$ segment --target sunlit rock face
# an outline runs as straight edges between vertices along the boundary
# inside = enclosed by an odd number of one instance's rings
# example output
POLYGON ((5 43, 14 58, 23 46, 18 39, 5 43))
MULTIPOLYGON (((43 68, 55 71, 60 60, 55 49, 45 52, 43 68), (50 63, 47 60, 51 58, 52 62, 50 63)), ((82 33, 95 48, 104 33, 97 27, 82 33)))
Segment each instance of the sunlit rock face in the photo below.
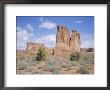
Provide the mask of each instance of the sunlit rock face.
POLYGON ((80 51, 80 46, 81 42, 80 39, 80 35, 76 30, 72 30, 72 32, 69 32, 69 30, 64 26, 58 26, 57 28, 56 41, 56 48, 62 49, 75 50, 80 51), (69 34, 71 33, 71 35, 69 34))
POLYGON ((80 46, 81 42, 80 39, 80 35, 77 31, 73 30, 72 31, 72 32, 69 43, 70 48, 75 50, 80 51, 80 46))
POLYGON ((28 51, 32 52, 36 52, 37 54, 37 52, 40 47, 44 47, 44 45, 42 44, 37 43, 27 42, 26 52, 27 51, 28 53, 28 51))
POLYGON ((56 41, 56 48, 65 48, 69 47, 69 42, 70 36, 69 32, 67 28, 63 26, 58 26, 57 28, 56 41))
POLYGON ((68 28, 67 28, 64 26, 57 26, 56 42, 55 48, 54 52, 55 50, 55 55, 59 56, 63 56, 64 57, 69 55, 74 52, 79 52, 80 50, 80 43, 81 45, 80 35, 76 30, 72 30, 72 32, 69 32, 68 28))

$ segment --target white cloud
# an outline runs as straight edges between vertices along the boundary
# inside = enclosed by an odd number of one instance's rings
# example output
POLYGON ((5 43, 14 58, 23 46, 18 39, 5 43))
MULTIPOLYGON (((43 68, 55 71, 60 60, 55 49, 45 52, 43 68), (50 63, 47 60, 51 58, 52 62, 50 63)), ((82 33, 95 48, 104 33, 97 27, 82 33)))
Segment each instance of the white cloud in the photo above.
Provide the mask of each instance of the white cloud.
POLYGON ((56 27, 56 23, 49 21, 43 21, 45 22, 41 22, 41 25, 40 23, 39 28, 49 29, 47 30, 49 30, 57 28, 56 27))
POLYGON ((45 45, 46 46, 51 48, 55 46, 56 40, 56 35, 54 34, 49 34, 51 35, 47 35, 37 39, 36 41, 37 43, 41 43, 45 45))
POLYGON ((44 19, 44 17, 40 17, 39 20, 41 23, 38 27, 41 28, 51 30, 51 29, 55 29, 57 24, 49 20, 44 19))
POLYGON ((81 48, 93 48, 94 46, 94 36, 93 36, 90 34, 83 34, 79 35, 81 36, 81 48))
POLYGON ((83 21, 79 20, 73 22, 77 23, 83 23, 83 21))
POLYGON ((26 47, 27 40, 28 42, 34 34, 32 32, 28 32, 27 30, 20 27, 17 27, 17 49, 25 49, 26 47))
POLYGON ((26 27, 27 30, 30 31, 34 31, 33 26, 31 24, 27 24, 26 27))
POLYGON ((17 26, 16 31, 21 31, 22 30, 19 26, 18 28, 17 26))

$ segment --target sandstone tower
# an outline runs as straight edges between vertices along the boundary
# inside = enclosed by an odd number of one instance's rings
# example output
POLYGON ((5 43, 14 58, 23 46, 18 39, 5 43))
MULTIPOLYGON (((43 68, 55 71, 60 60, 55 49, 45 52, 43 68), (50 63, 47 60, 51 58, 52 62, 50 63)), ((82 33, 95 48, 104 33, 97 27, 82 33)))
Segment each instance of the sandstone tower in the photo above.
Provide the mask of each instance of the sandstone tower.
POLYGON ((62 26, 58 26, 57 28, 56 41, 56 48, 61 49, 66 49, 64 50, 68 49, 69 50, 80 51, 80 46, 81 42, 80 39, 80 35, 76 30, 72 30, 71 34, 71 36, 69 31, 66 27, 62 26))
POLYGON ((70 48, 78 51, 80 50, 80 46, 81 42, 80 39, 80 35, 76 30, 72 30, 72 32, 69 43, 70 48))
POLYGON ((63 26, 58 26, 57 28, 56 41, 56 48, 65 48, 69 47, 69 41, 70 37, 69 39, 70 35, 67 28, 63 26))

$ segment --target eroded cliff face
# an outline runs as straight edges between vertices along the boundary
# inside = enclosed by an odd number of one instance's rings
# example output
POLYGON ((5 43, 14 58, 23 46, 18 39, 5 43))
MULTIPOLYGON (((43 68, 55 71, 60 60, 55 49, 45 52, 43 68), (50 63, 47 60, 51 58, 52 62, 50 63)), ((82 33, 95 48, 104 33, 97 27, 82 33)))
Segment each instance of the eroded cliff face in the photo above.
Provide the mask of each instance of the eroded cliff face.
POLYGON ((45 47, 43 46, 45 45, 37 43, 27 42, 26 51, 26 55, 30 57, 33 55, 34 55, 39 51, 37 50, 41 47, 45 47))
POLYGON ((44 47, 44 45, 42 44, 37 43, 27 42, 26 50, 28 53, 28 51, 32 52, 36 52, 37 54, 37 52, 40 47, 44 47))
POLYGON ((81 42, 80 39, 80 35, 76 30, 72 30, 72 32, 69 43, 70 48, 75 50, 80 51, 80 46, 81 42))
POLYGON ((72 30, 71 34, 71 36, 69 31, 66 27, 62 26, 58 26, 57 28, 56 41, 56 49, 59 49, 57 48, 61 49, 65 49, 66 51, 66 49, 71 50, 75 50, 80 51, 80 46, 81 42, 80 39, 80 35, 76 30, 72 30))
POLYGON ((58 26, 57 28, 56 41, 56 48, 64 48, 69 47, 69 37, 70 35, 67 28, 63 26, 58 26))
POLYGON ((45 49, 45 50, 47 54, 48 55, 53 53, 53 49, 52 48, 48 48, 44 46, 46 45, 37 43, 27 42, 26 51, 26 55, 30 57, 32 57, 32 55, 36 55, 37 54, 40 47, 46 48, 45 49))

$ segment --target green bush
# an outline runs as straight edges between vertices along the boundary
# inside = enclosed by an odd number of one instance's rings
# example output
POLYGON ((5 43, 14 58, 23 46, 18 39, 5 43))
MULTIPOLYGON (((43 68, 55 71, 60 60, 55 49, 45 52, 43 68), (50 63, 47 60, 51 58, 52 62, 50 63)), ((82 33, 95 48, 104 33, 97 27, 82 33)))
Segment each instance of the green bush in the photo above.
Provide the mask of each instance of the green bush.
POLYGON ((80 67, 79 73, 82 74, 88 74, 89 72, 88 67, 85 65, 84 65, 80 67))
POLYGON ((80 58, 80 54, 78 53, 72 53, 70 56, 70 60, 73 61, 78 61, 80 58))
POLYGON ((36 56, 34 55, 32 55, 32 61, 36 61, 36 56))
POLYGON ((36 56, 36 61, 42 61, 46 60, 46 54, 45 49, 46 48, 40 47, 36 56))

